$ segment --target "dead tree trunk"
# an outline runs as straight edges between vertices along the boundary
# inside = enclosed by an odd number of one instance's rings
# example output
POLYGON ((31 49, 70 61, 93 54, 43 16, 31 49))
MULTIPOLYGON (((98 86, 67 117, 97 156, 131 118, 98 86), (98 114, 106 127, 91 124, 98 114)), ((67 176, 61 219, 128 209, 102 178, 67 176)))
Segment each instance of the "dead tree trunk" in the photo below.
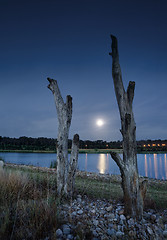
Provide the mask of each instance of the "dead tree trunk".
POLYGON ((68 143, 69 129, 71 124, 72 114, 72 98, 69 94, 66 98, 66 103, 64 103, 63 99, 60 92, 58 85, 56 80, 48 78, 49 83, 48 87, 52 92, 54 96, 57 111, 58 119, 58 124, 59 122, 58 128, 57 149, 57 191, 59 196, 64 196, 62 195, 68 196, 68 164, 68 143))
POLYGON ((74 191, 75 185, 75 176, 78 164, 78 160, 79 146, 79 135, 77 134, 75 134, 73 138, 71 153, 70 158, 69 170, 68 177, 68 190, 69 196, 73 196, 72 195, 74 191))
POLYGON ((141 219, 143 214, 143 201, 146 191, 146 182, 143 182, 139 187, 139 180, 137 164, 137 159, 136 136, 136 126, 133 113, 132 106, 134 96, 135 82, 130 81, 128 86, 127 91, 125 91, 122 80, 121 68, 120 68, 118 51, 117 40, 115 36, 111 35, 112 43, 111 47, 113 52, 109 54, 112 56, 112 73, 117 101, 119 109, 121 121, 121 131, 123 138, 123 161, 117 153, 111 152, 111 156, 116 163, 119 167, 121 173, 122 181, 122 186, 124 194, 125 210, 125 214, 131 216, 135 218, 141 219))

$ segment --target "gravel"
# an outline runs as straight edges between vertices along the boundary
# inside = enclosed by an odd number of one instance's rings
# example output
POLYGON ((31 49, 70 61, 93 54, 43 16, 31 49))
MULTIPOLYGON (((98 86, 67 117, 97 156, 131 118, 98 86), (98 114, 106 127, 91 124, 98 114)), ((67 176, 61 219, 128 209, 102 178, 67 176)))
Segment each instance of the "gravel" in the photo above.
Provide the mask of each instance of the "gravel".
POLYGON ((59 217, 62 219, 66 219, 67 223, 63 225, 56 231, 56 235, 59 240, 63 240, 67 239, 72 240, 80 240, 84 239, 97 240, 120 239, 126 239, 155 240, 162 240, 167 238, 167 210, 160 212, 156 212, 155 210, 151 209, 144 213, 143 220, 141 221, 136 221, 135 219, 124 216, 124 205, 121 203, 104 200, 94 200, 90 199, 86 196, 79 196, 68 204, 63 205, 59 206, 61 215, 59 217))

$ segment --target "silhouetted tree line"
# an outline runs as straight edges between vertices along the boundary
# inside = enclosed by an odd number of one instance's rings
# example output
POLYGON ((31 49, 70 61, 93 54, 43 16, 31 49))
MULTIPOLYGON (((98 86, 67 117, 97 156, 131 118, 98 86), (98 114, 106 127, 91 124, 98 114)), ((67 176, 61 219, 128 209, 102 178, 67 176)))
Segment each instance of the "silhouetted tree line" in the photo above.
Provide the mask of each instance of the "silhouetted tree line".
MULTIPOLYGON (((4 137, 0 136, 0 150, 31 150, 52 151, 56 151, 56 148, 57 140, 53 138, 46 138, 42 137, 36 138, 27 137, 23 136, 24 137, 16 138, 4 137)), ((121 149, 122 147, 122 141, 111 141, 109 142, 101 140, 92 141, 88 140, 81 140, 79 141, 80 145, 80 149, 121 149)), ((137 141, 137 145, 138 151, 147 151, 156 150, 158 151, 167 150, 167 140, 139 140, 141 141, 137 141)), ((73 140, 68 140, 68 148, 71 149, 72 141, 73 140)))
POLYGON ((56 139, 40 137, 40 138, 22 137, 18 138, 0 137, 0 149, 3 150, 42 150, 55 151, 56 149, 56 139))
MULTIPOLYGON (((25 136, 19 138, 15 138, 5 137, 0 136, 0 150, 41 150, 52 151, 56 151, 56 149, 57 139, 51 138, 46 138, 42 137, 38 138, 25 137, 25 136)), ((94 141, 86 140, 87 141, 80 140, 80 149, 100 149, 117 148, 121 148, 122 146, 122 142, 118 141, 109 142, 101 140, 94 141)), ((70 149, 72 145, 72 141, 70 138, 68 141, 68 148, 70 149)))

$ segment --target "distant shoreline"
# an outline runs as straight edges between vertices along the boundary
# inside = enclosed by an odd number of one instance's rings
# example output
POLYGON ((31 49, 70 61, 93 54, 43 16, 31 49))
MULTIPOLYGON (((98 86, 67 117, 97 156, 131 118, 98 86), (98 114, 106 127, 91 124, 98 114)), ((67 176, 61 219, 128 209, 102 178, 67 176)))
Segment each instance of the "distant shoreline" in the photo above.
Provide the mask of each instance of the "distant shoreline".
MULTIPOLYGON (((92 154, 97 154, 102 153, 106 154, 112 152, 110 151, 116 152, 122 154, 123 152, 123 150, 121 149, 79 149, 79 153, 82 154, 82 153, 85 154, 85 153, 92 154)), ((0 152, 11 152, 15 153, 13 152, 20 153, 56 153, 56 151, 40 150, 0 150, 0 152)), ((157 151, 151 150, 153 151, 137 151, 138 154, 154 154, 167 153, 167 150, 161 151, 157 151)), ((68 151, 70 154, 71 150, 71 149, 69 149, 68 151)))

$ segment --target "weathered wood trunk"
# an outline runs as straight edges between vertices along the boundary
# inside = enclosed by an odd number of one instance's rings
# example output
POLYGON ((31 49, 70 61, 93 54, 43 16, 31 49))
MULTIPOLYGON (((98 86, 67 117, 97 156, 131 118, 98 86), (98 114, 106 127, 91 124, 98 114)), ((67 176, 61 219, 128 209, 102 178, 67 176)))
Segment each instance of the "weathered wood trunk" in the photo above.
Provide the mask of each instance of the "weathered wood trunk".
POLYGON ((63 99, 60 92, 58 85, 56 80, 48 78, 49 83, 48 87, 52 92, 54 96, 57 111, 58 119, 58 124, 59 122, 58 128, 57 149, 57 191, 59 196, 64 196, 62 195, 68 196, 67 181, 68 183, 68 143, 69 129, 71 124, 72 114, 72 97, 68 95, 66 99, 66 103, 64 103, 63 99))
POLYGON ((121 122, 121 131, 123 138, 123 161, 117 153, 111 152, 112 157, 119 167, 121 173, 122 179, 122 186, 124 194, 125 210, 125 214, 131 216, 135 218, 141 219, 143 214, 143 201, 146 191, 146 182, 143 182, 141 186, 139 186, 139 180, 137 164, 137 158, 136 135, 136 126, 133 113, 132 106, 134 96, 135 82, 129 82, 129 87, 128 85, 127 91, 125 91, 122 80, 121 68, 120 68, 118 51, 117 40, 115 36, 111 35, 112 43, 111 47, 113 52, 109 54, 112 56, 112 73, 114 84, 116 96, 120 114, 121 122))
POLYGON ((75 176, 78 164, 78 160, 79 146, 79 135, 77 134, 75 134, 73 138, 72 147, 71 151, 70 160, 68 176, 68 190, 69 196, 73 196, 72 195, 74 191, 75 185, 75 176))

